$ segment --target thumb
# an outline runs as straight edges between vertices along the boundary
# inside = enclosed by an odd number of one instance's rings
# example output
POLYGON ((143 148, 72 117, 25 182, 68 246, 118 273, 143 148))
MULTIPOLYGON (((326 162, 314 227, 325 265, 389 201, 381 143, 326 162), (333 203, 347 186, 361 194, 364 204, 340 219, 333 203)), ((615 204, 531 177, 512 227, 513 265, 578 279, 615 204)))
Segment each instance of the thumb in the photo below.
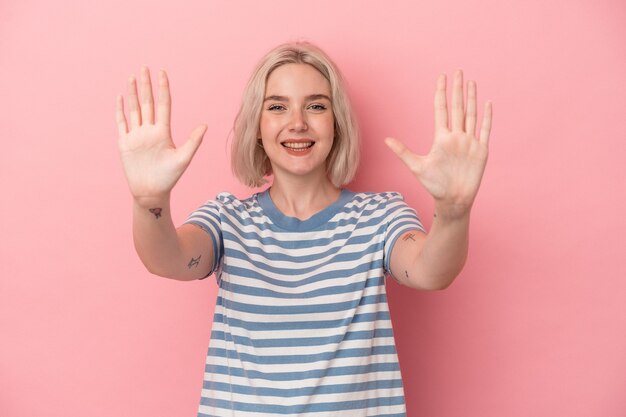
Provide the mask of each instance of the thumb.
POLYGON ((394 138, 388 137, 385 140, 386 145, 395 153, 410 170, 414 172, 418 172, 419 168, 421 167, 422 157, 413 153, 400 141, 394 138))
POLYGON ((207 125, 203 124, 194 129, 190 135, 189 139, 178 149, 183 160, 188 164, 191 160, 202 142, 203 137, 207 129, 207 125))

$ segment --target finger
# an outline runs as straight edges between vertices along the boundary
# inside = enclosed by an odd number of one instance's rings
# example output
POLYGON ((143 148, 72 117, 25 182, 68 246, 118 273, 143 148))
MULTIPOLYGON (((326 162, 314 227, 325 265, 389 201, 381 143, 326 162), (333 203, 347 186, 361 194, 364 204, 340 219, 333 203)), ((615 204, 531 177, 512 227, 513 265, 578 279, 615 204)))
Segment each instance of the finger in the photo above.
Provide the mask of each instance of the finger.
POLYGON ((207 129, 207 125, 201 125, 192 131, 189 139, 181 146, 178 149, 180 153, 181 157, 186 167, 190 162, 202 142, 203 136, 207 129))
POLYGON ((169 81, 167 75, 165 71, 161 69, 158 76, 159 92, 158 112, 157 115, 158 122, 170 127, 171 105, 171 99, 169 87, 169 81))
POLYGON ((149 70, 147 66, 142 66, 140 75, 141 89, 141 108, 142 122, 147 123, 154 124, 154 104, 150 74, 149 70))
POLYGON ((451 125, 450 127, 452 131, 462 131, 464 126, 464 122, 463 91, 463 74, 461 70, 456 70, 454 76, 452 94, 451 117, 451 125))
POLYGON ((419 164, 420 160, 419 156, 413 153, 400 141, 394 138, 389 138, 384 139, 386 144, 402 161, 409 169, 415 172, 418 170, 421 165, 419 164))
POLYGON ((446 74, 440 74, 437 80, 437 84, 436 88, 434 104, 435 118, 435 130, 446 129, 448 128, 448 114, 447 110, 446 89, 446 74))
POLYGON ((492 105, 491 101, 486 101, 483 116, 481 124, 480 137, 479 141, 487 146, 489 142, 489 138, 492 124, 492 105))
POLYGON ((118 129, 118 133, 120 137, 128 133, 127 123, 124 111, 123 102, 123 97, 120 93, 116 98, 116 121, 118 129))
POLYGON ((477 118, 476 108, 477 96, 476 83, 473 81, 469 81, 468 83, 467 104, 466 108, 465 127, 465 132, 474 137, 475 135, 476 118, 477 118))
POLYGON ((141 126, 141 115, 139 111, 139 104, 138 100, 136 80, 133 74, 128 78, 128 94, 129 114, 131 122, 131 129, 137 127, 141 126))

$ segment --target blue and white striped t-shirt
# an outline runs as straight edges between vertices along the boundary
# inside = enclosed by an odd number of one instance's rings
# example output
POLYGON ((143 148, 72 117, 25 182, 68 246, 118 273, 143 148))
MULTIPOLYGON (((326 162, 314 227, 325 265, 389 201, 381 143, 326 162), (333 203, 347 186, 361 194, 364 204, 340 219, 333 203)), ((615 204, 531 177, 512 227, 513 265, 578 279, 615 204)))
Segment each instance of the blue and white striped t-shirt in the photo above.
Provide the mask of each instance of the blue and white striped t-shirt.
POLYGON ((415 212, 408 207, 399 193, 355 193, 344 189, 336 202, 305 221, 283 215, 276 207, 266 190, 242 201, 228 193, 222 193, 193 213, 186 221, 202 227, 213 239, 218 292, 199 408, 198 416, 216 416, 259 417, 265 415, 298 416, 405 416, 405 399, 386 296, 384 279, 389 270, 389 258, 396 239, 407 230, 424 230, 415 212))

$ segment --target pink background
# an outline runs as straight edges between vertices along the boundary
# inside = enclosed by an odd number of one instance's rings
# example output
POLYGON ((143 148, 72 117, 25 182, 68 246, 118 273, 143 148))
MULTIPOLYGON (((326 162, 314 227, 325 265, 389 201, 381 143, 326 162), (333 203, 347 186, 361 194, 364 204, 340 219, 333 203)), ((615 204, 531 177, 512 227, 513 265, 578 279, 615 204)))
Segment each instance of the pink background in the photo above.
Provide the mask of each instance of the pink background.
POLYGON ((321 45, 335 60, 346 75, 362 128, 364 159, 353 190, 400 190, 429 226, 433 202, 382 142, 384 136, 397 136, 421 152, 428 151, 433 131, 432 99, 436 74, 463 67, 467 78, 478 81, 479 99, 495 102, 490 161, 473 214, 470 258, 464 272, 446 292, 419 293, 390 283, 390 298, 410 417, 591 416, 626 416, 626 256, 625 118, 626 102, 626 3, 620 0, 553 1, 533 0, 510 2, 496 0, 262 2, 254 1, 132 1, 64 2, 3 0, 0 4, 0 190, 0 415, 9 417, 44 416, 196 416, 216 287, 213 280, 186 283, 150 276, 134 254, 131 238, 131 202, 117 153, 114 102, 131 73, 137 74, 141 64, 168 70, 173 92, 173 134, 180 143, 200 122, 210 125, 204 143, 173 195, 174 222, 181 223, 188 213, 221 190, 244 196, 250 193, 232 178, 227 161, 227 140, 246 79, 258 58, 277 43, 304 38, 321 45))

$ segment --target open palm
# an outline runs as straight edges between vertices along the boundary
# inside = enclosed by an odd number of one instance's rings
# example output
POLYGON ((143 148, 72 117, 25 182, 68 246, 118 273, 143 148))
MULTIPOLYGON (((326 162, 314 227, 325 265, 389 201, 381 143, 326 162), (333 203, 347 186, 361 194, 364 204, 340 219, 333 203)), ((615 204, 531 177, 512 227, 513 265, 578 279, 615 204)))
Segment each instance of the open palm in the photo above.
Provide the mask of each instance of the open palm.
POLYGON ((157 113, 157 120, 155 121, 153 97, 149 69, 143 66, 141 73, 141 100, 139 99, 135 77, 131 76, 128 82, 128 93, 130 129, 124 112, 122 95, 118 96, 116 107, 116 119, 119 136, 119 149, 127 180, 133 196, 137 199, 160 197, 169 193, 189 164, 201 142, 206 126, 202 124, 193 131, 189 140, 179 148, 175 146, 171 136, 170 126, 171 100, 168 80, 165 71, 161 70, 159 74, 159 91, 157 113))
POLYGON ((480 130, 480 135, 476 138, 476 84, 472 81, 468 82, 467 106, 464 106, 463 93, 463 72, 459 70, 455 73, 452 94, 452 102, 449 122, 446 95, 446 75, 439 75, 435 96, 435 136, 430 152, 426 155, 418 155, 412 152, 399 140, 387 137, 386 143, 412 172, 420 182, 435 199, 437 203, 449 209, 449 214, 458 215, 464 214, 470 209, 478 191, 487 160, 489 135, 491 127, 492 113, 491 102, 486 103, 480 130))

